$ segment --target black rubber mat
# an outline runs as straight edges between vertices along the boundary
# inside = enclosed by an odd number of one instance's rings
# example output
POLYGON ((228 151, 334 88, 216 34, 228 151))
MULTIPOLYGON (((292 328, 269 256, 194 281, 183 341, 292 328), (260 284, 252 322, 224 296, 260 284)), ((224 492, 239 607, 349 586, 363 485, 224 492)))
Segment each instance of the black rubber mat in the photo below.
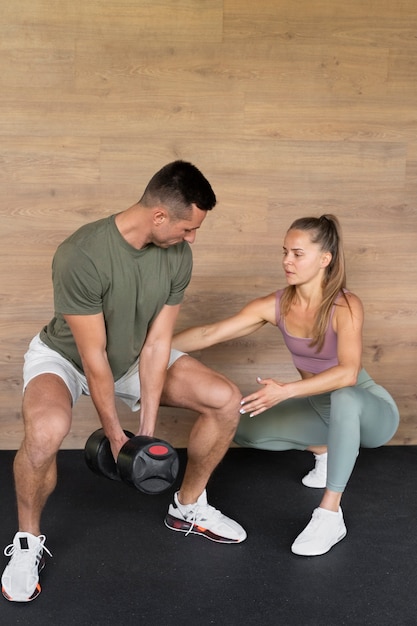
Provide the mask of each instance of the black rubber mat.
MULTIPOLYGON (((300 479, 313 465, 313 455, 300 452, 273 453, 254 450, 230 449, 208 485, 209 502, 241 523, 248 532, 248 539, 240 545, 220 545, 200 537, 184 535, 167 529, 163 522, 172 492, 148 497, 125 485, 94 475, 85 465, 82 451, 61 451, 58 458, 59 476, 58 485, 44 512, 42 530, 47 536, 46 544, 53 554, 41 575, 42 593, 33 603, 12 604, 1 598, 0 622, 8 626, 16 624, 69 626, 106 625, 188 626, 195 625, 306 625, 328 626, 351 625, 415 625, 417 621, 416 582, 417 526, 417 447, 390 446, 374 450, 362 450, 342 503, 348 535, 325 556, 306 558, 292 555, 290 544, 307 523, 320 500, 321 490, 308 489, 301 484, 300 479)), ((0 497, 1 510, 0 541, 4 547, 12 541, 16 528, 16 516, 12 474, 13 451, 0 451, 1 488, 0 497)), ((187 452, 178 450, 183 468, 187 452)), ((2 557, 2 569, 8 562, 2 557)))

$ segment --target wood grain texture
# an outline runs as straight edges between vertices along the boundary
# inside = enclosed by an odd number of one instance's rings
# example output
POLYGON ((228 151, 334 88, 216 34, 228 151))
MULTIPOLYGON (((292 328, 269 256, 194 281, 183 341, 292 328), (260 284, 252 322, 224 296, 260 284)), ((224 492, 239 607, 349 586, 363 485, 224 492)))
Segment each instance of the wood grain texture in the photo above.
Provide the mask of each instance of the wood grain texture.
MULTIPOLYGON (((0 449, 16 449, 24 432, 20 413, 22 360, 29 340, 53 314, 50 268, 56 245, 81 225, 128 207, 138 199, 151 175, 167 162, 180 157, 195 163, 212 182, 219 204, 207 218, 194 245, 194 271, 177 328, 217 319, 236 311, 250 299, 284 286, 281 265, 282 238, 293 218, 333 211, 343 224, 350 287, 365 304, 364 366, 397 399, 402 419, 393 444, 417 444, 417 293, 414 288, 417 278, 417 5, 414 0, 353 0, 346 5, 335 0, 300 1, 250 0, 95 0, 53 4, 47 0, 20 0, 3 4, 0 11, 0 181, 2 190, 0 244, 0 449)), ((290 380, 296 375, 277 329, 264 328, 257 334, 194 355, 236 381, 244 393, 254 388, 257 375, 290 380)), ((185 447, 195 417, 191 412, 161 408, 157 434, 185 447)), ((63 447, 80 448, 99 422, 89 398, 83 398, 75 409, 73 427, 63 447)), ((120 403, 120 415, 126 428, 135 429, 138 417, 120 403)))

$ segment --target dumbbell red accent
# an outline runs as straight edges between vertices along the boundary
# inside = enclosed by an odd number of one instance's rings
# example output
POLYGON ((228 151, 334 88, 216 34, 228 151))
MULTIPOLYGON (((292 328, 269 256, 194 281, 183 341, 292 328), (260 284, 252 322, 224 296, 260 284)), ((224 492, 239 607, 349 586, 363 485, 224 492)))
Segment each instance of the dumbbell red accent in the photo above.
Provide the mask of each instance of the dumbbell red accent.
POLYGON ((159 493, 171 487, 176 479, 179 469, 179 460, 176 450, 168 443, 157 438, 142 436, 134 436, 130 431, 124 431, 129 440, 121 447, 116 464, 114 461, 109 440, 105 437, 103 429, 99 429, 88 438, 85 448, 85 459, 88 466, 94 472, 115 480, 121 480, 127 484, 147 494, 159 493))
POLYGON ((148 452, 156 456, 163 456, 169 453, 169 449, 165 446, 161 445, 153 445, 148 448, 148 452))

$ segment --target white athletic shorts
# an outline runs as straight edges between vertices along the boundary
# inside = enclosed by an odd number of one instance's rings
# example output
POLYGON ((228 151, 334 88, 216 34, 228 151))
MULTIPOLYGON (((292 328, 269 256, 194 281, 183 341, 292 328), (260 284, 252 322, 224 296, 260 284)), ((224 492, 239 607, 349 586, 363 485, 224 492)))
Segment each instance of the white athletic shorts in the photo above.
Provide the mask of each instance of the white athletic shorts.
MULTIPOLYGON (((82 394, 90 395, 86 378, 65 358, 42 342, 38 334, 32 340, 24 357, 23 378, 24 383, 23 390, 31 380, 41 374, 52 373, 60 377, 65 383, 71 394, 74 405, 82 394)), ((121 398, 133 411, 140 410, 140 384, 138 372, 139 358, 130 368, 115 384, 115 395, 121 398)), ((172 349, 168 366, 169 367, 185 353, 172 349)))

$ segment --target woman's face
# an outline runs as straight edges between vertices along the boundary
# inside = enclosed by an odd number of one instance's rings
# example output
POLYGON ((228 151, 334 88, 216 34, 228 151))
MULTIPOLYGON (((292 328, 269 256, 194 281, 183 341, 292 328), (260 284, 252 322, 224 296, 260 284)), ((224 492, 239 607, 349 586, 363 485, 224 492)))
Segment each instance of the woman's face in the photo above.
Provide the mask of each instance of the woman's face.
POLYGON ((307 283, 319 277, 321 282, 325 268, 330 263, 331 255, 329 252, 323 252, 318 244, 311 241, 309 230, 307 231, 293 229, 288 231, 284 240, 283 251, 283 259, 282 263, 286 278, 289 285, 299 285, 307 283))

